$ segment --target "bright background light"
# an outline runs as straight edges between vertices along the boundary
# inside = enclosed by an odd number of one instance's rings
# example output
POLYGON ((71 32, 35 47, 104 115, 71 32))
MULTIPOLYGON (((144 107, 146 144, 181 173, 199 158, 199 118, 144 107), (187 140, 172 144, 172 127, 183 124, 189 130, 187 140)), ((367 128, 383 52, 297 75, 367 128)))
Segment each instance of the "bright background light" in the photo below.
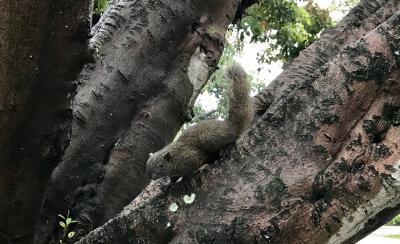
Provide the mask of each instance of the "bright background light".
MULTIPOLYGON (((250 74, 255 78, 264 81, 266 86, 279 75, 282 71, 282 62, 276 62, 269 64, 259 64, 257 60, 257 53, 262 50, 264 50, 267 44, 263 43, 250 43, 248 38, 245 42, 243 48, 242 53, 236 55, 234 59, 241 64, 248 74, 250 74), (258 72, 258 68, 262 68, 260 72, 258 72)), ((217 101, 216 97, 210 94, 205 92, 198 97, 198 103, 208 112, 217 108, 217 101)), ((322 8, 329 8, 333 2, 339 3, 341 0, 314 0, 314 3, 318 4, 322 8)), ((330 14, 331 18, 336 22, 340 20, 343 16, 343 13, 339 11, 332 11, 330 14)), ((299 4, 305 4, 308 2, 300 1, 299 0, 299 4)))

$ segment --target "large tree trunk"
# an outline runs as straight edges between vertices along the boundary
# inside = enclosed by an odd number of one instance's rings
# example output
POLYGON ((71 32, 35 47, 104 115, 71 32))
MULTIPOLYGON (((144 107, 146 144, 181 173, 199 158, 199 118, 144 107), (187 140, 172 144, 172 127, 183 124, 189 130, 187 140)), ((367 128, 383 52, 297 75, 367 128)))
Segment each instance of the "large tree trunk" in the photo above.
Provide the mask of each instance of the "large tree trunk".
POLYGON ((219 160, 197 172, 193 178, 171 183, 164 179, 148 183, 144 165, 150 152, 158 150, 172 139, 182 124, 191 117, 191 107, 201 88, 215 69, 222 51, 225 31, 254 0, 193 0, 187 1, 165 0, 114 0, 92 31, 93 37, 87 46, 90 1, 79 1, 71 5, 64 1, 45 1, 35 5, 27 1, 9 2, 0 0, 1 15, 0 58, 0 243, 31 243, 46 183, 53 168, 61 160, 50 179, 37 226, 36 243, 58 242, 62 233, 56 214, 65 214, 69 210, 79 224, 70 229, 78 232, 74 240, 86 235, 79 243, 233 243, 263 242, 268 243, 330 243, 353 242, 383 223, 399 211, 398 145, 400 117, 399 79, 400 5, 398 1, 364 0, 335 28, 326 32, 306 50, 264 91, 257 96, 258 116, 251 127, 234 146, 225 150, 219 160), (76 82, 80 85, 75 98, 72 118, 69 101, 75 92, 75 76, 90 54, 89 50, 95 50, 95 63, 86 66, 76 82), (186 205, 181 197, 195 193, 194 203, 186 205), (178 211, 172 212, 169 208, 173 202, 179 205, 178 211), (141 192, 122 214, 116 215, 141 192), (68 142, 72 119, 72 135, 68 142))
POLYGON ((47 181, 52 171, 59 161, 69 140, 70 124, 72 115, 69 103, 74 93, 76 85, 75 80, 83 63, 87 61, 89 54, 87 49, 90 29, 90 0, 68 1, 39 1, 23 0, 19 1, 1 0, 0 7, 0 149, 0 243, 30 243, 33 237, 34 229, 47 181))

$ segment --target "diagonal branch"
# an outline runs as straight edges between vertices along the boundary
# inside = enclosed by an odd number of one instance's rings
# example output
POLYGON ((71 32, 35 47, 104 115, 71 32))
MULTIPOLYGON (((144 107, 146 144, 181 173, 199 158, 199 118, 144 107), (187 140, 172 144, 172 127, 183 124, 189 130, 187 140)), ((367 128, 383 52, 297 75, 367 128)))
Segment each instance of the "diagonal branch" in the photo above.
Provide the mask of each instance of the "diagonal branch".
POLYGON ((313 79, 312 75, 345 47, 350 43, 358 39, 375 28, 381 23, 385 21, 397 11, 400 5, 399 1, 373 0, 363 0, 355 7, 332 29, 328 29, 322 33, 320 39, 314 42, 295 59, 291 63, 267 88, 256 96, 257 108, 257 114, 262 114, 271 103, 271 100, 278 99, 282 96, 283 92, 292 86, 309 79, 313 79))

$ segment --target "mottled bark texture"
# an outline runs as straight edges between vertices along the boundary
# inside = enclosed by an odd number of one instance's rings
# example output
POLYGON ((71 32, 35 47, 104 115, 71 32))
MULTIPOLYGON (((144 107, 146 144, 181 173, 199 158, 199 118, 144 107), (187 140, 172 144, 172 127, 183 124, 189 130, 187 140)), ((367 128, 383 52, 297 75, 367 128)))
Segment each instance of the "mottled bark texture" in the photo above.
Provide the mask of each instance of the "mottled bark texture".
POLYGON ((49 0, 39 1, 23 0, 19 1, 1 0, 0 5, 0 243, 31 243, 34 235, 35 225, 47 182, 52 171, 62 157, 62 153, 69 140, 70 124, 72 117, 70 102, 76 87, 75 80, 84 62, 88 61, 89 53, 87 49, 90 30, 90 0, 66 1, 49 0))
POLYGON ((399 147, 400 125, 400 28, 400 9, 398 1, 363 1, 337 28, 322 35, 320 43, 314 44, 299 57, 286 72, 287 80, 282 75, 277 79, 288 85, 278 89, 272 85, 269 96, 275 95, 272 104, 260 116, 234 146, 224 151, 220 159, 213 164, 202 168, 192 178, 170 183, 162 179, 153 182, 129 205, 117 216, 82 239, 77 243, 353 243, 384 223, 400 211, 400 151, 399 147), (196 195, 193 203, 184 202, 184 195, 196 195), (169 207, 177 203, 178 209, 174 211, 169 207), (302 66, 301 61, 311 59, 302 66), (335 46, 331 49, 328 42, 335 46))
MULTIPOLYGON (((292 62, 267 88, 256 96, 256 102, 263 104, 270 104, 274 99, 274 97, 279 97, 290 86, 306 80, 311 79, 317 69, 326 64, 330 58, 334 56, 348 44, 358 39, 376 27, 395 13, 400 6, 398 1, 378 0, 362 0, 357 6, 352 9, 348 15, 343 18, 333 29, 329 29, 324 32, 318 40, 313 43, 296 58, 292 62)), ((257 114, 262 114, 267 106, 257 106, 257 114)))
POLYGON ((121 211, 149 182, 144 168, 149 154, 158 150, 171 141, 183 123, 191 118, 191 108, 196 98, 209 76, 215 69, 223 49, 224 35, 228 26, 234 19, 240 0, 195 0, 187 1, 165 0, 155 1, 149 0, 133 1, 111 1, 108 9, 92 31, 91 46, 98 51, 95 65, 86 66, 79 80, 80 86, 74 102, 74 117, 71 142, 65 153, 62 162, 54 171, 48 187, 36 238, 37 243, 50 243, 59 240, 63 232, 59 227, 57 214, 65 214, 69 209, 73 218, 80 222, 72 228, 77 234, 74 240, 87 233, 121 211))

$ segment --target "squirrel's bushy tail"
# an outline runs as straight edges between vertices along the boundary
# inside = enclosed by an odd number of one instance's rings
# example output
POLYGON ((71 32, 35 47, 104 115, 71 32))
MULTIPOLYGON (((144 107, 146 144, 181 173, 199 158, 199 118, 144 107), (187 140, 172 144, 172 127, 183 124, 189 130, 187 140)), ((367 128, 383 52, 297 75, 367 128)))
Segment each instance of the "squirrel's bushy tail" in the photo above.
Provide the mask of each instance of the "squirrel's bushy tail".
POLYGON ((231 124, 233 128, 237 130, 239 134, 247 128, 253 118, 253 100, 250 96, 250 85, 247 79, 247 75, 243 68, 238 64, 234 62, 227 70, 226 74, 227 78, 231 84, 230 89, 228 93, 229 101, 229 112, 228 117, 226 121, 231 124))

